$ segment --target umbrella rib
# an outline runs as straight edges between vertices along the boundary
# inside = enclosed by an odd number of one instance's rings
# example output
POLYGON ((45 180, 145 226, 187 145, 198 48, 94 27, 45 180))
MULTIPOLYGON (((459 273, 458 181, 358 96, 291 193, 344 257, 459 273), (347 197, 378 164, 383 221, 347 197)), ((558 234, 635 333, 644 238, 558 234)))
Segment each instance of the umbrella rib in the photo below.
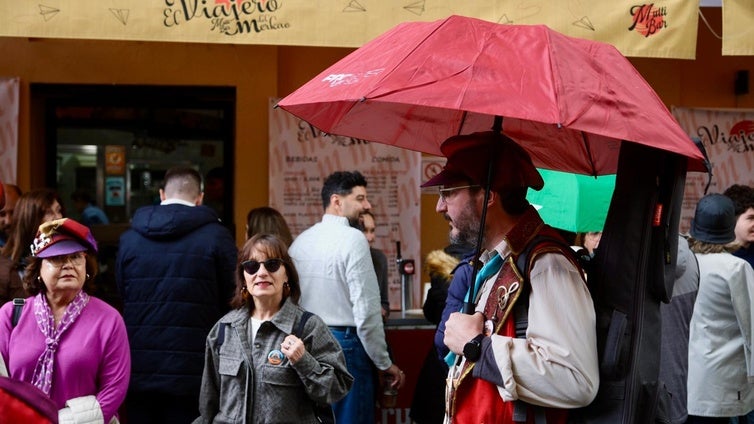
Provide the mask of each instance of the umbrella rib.
MULTIPOLYGON (((419 88, 430 86, 434 84, 438 83, 438 80, 431 80, 433 81, 422 82, 417 84, 405 86, 381 93, 376 95, 368 94, 364 96, 360 99, 361 101, 378 99, 387 96, 397 93, 419 88)), ((446 79, 460 74, 467 70, 469 66, 445 77, 446 79)))
POLYGON ((465 122, 468 116, 468 112, 465 110, 463 110, 462 113, 459 125, 455 135, 461 135, 461 131, 462 131, 465 124, 465 122))
MULTIPOLYGON (((390 71, 382 75, 379 82, 374 86, 379 86, 380 83, 390 77, 396 69, 421 47, 429 39, 436 33, 440 31, 446 22, 444 21, 429 32, 421 41, 416 43, 398 62, 390 71)), ((432 81, 430 82, 423 83, 412 86, 404 87, 376 95, 373 95, 374 90, 362 97, 361 101, 376 99, 392 94, 410 89, 422 87, 435 83, 437 81, 432 81)))

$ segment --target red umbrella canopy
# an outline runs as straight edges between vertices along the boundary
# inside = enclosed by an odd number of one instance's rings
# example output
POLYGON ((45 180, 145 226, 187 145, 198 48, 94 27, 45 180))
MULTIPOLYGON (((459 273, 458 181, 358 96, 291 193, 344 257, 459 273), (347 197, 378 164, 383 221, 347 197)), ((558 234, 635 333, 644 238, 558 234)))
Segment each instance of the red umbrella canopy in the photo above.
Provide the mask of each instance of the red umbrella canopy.
POLYGON ((356 50, 280 101, 279 106, 327 133, 353 137, 439 155, 441 143, 450 136, 490 130, 495 116, 503 117, 502 131, 526 149, 537 167, 593 175, 616 173, 618 153, 623 139, 690 157, 689 169, 704 171, 702 155, 653 90, 624 56, 609 44, 565 36, 542 25, 501 25, 469 17, 452 16, 435 22, 410 22, 399 25, 356 50))

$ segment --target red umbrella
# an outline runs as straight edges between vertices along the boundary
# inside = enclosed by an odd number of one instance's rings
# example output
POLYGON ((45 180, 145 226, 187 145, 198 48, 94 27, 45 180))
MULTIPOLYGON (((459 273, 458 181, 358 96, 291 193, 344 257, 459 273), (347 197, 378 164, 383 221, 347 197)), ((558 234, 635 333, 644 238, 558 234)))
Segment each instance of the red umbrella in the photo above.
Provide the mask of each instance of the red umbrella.
POLYGON ((565 36, 541 25, 501 25, 469 17, 452 16, 435 22, 407 22, 399 25, 356 50, 280 101, 279 106, 325 132, 378 142, 438 155, 442 141, 453 135, 489 130, 496 116, 503 118, 502 131, 528 151, 537 167, 592 175, 615 174, 621 141, 627 140, 690 157, 689 169, 704 171, 702 155, 653 90, 624 56, 609 44, 565 36))

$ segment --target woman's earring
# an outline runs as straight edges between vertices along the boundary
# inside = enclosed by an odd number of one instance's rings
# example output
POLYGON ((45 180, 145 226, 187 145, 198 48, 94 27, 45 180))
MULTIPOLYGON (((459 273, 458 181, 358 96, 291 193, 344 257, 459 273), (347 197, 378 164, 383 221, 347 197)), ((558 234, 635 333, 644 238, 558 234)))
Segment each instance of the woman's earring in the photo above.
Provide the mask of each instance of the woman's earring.
POLYGON ((85 277, 87 281, 88 280, 90 279, 90 274, 88 273, 87 272, 85 277))

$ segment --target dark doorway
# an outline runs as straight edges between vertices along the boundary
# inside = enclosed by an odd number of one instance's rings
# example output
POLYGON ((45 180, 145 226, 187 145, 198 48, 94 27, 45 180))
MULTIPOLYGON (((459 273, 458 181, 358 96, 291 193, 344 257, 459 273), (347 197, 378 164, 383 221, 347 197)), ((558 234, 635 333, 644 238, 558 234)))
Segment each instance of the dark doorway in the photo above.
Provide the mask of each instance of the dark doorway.
POLYGON ((72 207, 70 195, 75 189, 83 189, 92 194, 96 205, 103 209, 114 224, 127 223, 138 207, 158 201, 158 190, 165 171, 173 165, 186 165, 194 167, 206 178, 209 174, 214 184, 212 192, 205 194, 205 204, 214 208, 229 228, 233 229, 233 197, 224 193, 233 193, 233 170, 232 153, 234 149, 235 87, 135 86, 31 84, 32 101, 44 111, 44 138, 46 162, 53 166, 46 166, 45 184, 59 190, 69 216, 76 218, 76 211, 72 207), (221 181, 221 188, 217 187, 217 178, 221 181))
POLYGON ((109 225, 92 225, 92 231, 99 245, 100 274, 97 279, 96 295, 119 308, 120 303, 114 281, 115 259, 120 234, 127 229, 134 211, 144 205, 159 203, 159 191, 166 170, 175 165, 192 166, 212 182, 212 194, 205 189, 205 204, 215 209, 226 226, 235 234, 233 219, 233 163, 236 91, 233 87, 141 86, 31 84, 32 127, 41 148, 34 152, 39 156, 32 172, 45 172, 37 180, 58 191, 68 217, 79 219, 79 214, 70 196, 76 190, 85 191, 96 206, 102 209, 109 220, 109 225))

